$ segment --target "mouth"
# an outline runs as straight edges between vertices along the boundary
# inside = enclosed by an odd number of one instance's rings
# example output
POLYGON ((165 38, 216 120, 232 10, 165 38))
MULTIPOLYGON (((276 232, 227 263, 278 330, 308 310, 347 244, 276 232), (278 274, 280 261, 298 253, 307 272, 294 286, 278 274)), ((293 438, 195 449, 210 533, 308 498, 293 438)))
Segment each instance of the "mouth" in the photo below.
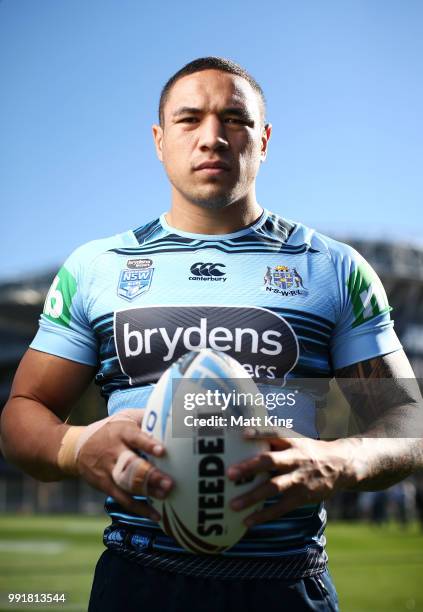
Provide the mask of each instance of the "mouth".
POLYGON ((230 171, 230 166, 226 162, 220 161, 207 161, 200 164, 193 168, 197 172, 201 172, 208 175, 218 175, 230 171))

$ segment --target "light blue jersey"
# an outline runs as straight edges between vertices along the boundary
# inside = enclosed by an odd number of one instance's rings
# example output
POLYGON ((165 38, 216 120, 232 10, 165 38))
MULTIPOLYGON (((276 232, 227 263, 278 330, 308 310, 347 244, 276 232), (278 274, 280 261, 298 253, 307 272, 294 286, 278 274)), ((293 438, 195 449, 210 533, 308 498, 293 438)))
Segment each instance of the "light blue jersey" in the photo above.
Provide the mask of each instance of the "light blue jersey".
MULTIPOLYGON (((96 380, 107 400, 109 415, 126 407, 144 407, 154 384, 171 363, 188 351, 207 347, 226 352, 239 361, 259 385, 298 378, 332 377, 336 369, 400 349, 401 345, 393 329, 387 298, 379 279, 367 262, 351 247, 326 237, 299 223, 287 221, 265 210, 258 221, 245 229, 226 235, 200 235, 183 232, 168 226, 164 216, 135 230, 83 245, 70 256, 53 281, 32 348, 98 368, 96 380)), ((310 573, 309 551, 313 548, 323 556, 325 515, 323 504, 301 508, 277 520, 250 529, 240 543, 224 554, 228 557, 303 555, 302 572, 310 573)), ((154 542, 154 551, 180 551, 179 546, 148 519, 129 515, 109 497, 105 507, 116 522, 144 529, 146 550, 154 542)))

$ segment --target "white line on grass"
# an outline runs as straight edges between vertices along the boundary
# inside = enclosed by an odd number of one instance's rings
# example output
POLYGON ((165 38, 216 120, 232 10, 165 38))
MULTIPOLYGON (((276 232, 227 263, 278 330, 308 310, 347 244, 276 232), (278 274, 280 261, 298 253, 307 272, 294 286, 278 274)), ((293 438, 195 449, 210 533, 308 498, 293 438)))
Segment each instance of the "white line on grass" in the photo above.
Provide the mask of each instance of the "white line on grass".
POLYGON ((17 553, 36 553, 50 555, 60 554, 70 547, 66 542, 58 541, 34 540, 23 542, 20 540, 0 540, 0 552, 17 553))

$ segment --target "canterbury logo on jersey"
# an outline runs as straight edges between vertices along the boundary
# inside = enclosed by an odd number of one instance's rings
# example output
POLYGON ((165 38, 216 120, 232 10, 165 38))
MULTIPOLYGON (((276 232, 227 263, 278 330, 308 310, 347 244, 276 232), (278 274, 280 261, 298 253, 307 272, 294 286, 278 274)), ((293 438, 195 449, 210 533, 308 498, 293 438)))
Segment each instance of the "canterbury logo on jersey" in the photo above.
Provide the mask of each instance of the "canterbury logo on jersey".
POLYGON ((188 351, 206 348, 226 352, 238 360, 254 378, 283 379, 296 364, 298 357, 298 344, 297 339, 290 325, 281 317, 263 308, 249 307, 205 306, 156 306, 134 308, 116 312, 114 321, 116 349, 122 371, 130 377, 132 384, 140 384, 157 379, 168 365, 188 351))
POLYGON ((225 264, 219 263, 214 263, 208 262, 204 263, 200 262, 196 262, 191 266, 190 271, 193 276, 189 276, 189 280, 198 280, 221 281, 226 282, 226 272, 221 269, 226 267, 225 264))

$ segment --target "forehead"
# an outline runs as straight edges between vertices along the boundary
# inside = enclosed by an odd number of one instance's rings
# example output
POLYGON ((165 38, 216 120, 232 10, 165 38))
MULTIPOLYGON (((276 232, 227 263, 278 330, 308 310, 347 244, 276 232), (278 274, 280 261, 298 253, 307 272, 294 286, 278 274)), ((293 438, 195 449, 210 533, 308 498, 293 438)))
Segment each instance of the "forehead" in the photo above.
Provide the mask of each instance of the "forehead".
POLYGON ((178 108, 182 106, 196 107, 205 110, 220 110, 226 107, 238 107, 247 108, 250 113, 260 113, 260 106, 259 95, 245 79, 239 76, 216 70, 205 70, 182 77, 172 86, 164 109, 165 115, 172 114, 178 108))

